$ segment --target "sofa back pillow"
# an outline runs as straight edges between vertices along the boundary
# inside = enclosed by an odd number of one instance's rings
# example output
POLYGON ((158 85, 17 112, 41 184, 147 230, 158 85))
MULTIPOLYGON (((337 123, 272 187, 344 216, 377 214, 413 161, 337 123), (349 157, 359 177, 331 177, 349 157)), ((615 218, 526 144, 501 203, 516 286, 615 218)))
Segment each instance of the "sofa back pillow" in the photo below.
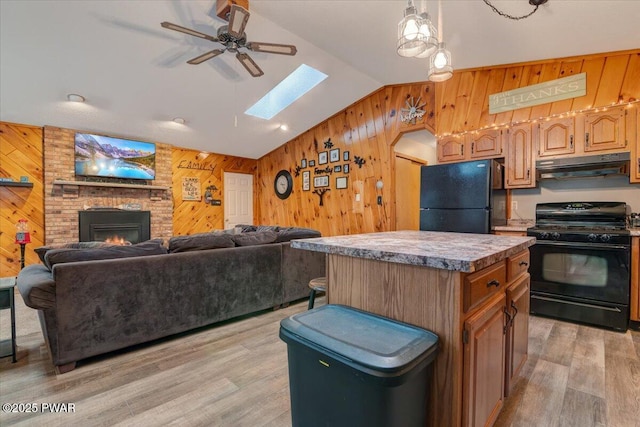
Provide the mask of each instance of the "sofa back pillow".
POLYGON ((112 244, 104 242, 94 241, 88 242, 76 242, 53 244, 39 247, 34 249, 34 252, 38 255, 41 262, 45 265, 45 256, 48 251, 54 249, 86 249, 97 248, 101 247, 112 246, 112 244))
POLYGON ((314 238, 321 237, 321 233, 318 231, 313 229, 296 227, 281 227, 278 232, 276 241, 277 243, 286 242, 295 239, 314 238))
POLYGON ((55 264, 72 262, 133 257, 166 254, 167 250, 162 244, 162 239, 155 239, 128 246, 113 245, 90 249, 77 249, 73 248, 61 249, 53 249, 48 251, 45 256, 45 265, 51 270, 55 264))
POLYGON ((252 246, 273 243, 275 242, 277 237, 277 233, 273 231, 255 231, 251 232, 246 232, 239 234, 231 236, 237 247, 238 246, 252 246))
POLYGON ((197 234, 182 236, 174 236, 169 241, 169 253, 192 251, 210 249, 235 247, 235 245, 231 234, 223 233, 199 233, 197 234))

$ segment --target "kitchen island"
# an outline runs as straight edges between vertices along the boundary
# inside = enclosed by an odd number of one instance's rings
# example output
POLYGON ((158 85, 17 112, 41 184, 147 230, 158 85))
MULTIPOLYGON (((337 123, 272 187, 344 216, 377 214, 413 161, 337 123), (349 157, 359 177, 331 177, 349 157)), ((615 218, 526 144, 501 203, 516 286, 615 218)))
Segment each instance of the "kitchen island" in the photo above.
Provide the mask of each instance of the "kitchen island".
POLYGON ((529 299, 528 248, 535 243, 535 238, 523 237, 416 231, 399 231, 323 238, 292 240, 291 247, 327 253, 327 303, 346 305, 412 324, 435 332, 440 338, 440 349, 434 365, 428 414, 432 426, 471 426, 493 424, 502 406, 503 402, 527 356, 529 299))

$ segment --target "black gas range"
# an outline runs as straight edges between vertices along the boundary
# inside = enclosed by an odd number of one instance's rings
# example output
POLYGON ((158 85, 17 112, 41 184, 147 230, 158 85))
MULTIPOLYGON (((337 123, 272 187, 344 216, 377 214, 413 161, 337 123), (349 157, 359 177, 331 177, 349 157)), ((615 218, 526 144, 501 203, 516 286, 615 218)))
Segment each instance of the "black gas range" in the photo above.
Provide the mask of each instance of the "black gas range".
POLYGON ((527 230, 527 235, 536 237, 536 243, 531 249, 531 313, 611 328, 622 331, 627 330, 629 315, 630 262, 631 235, 626 227, 627 205, 621 202, 568 202, 537 204, 535 226, 527 230))

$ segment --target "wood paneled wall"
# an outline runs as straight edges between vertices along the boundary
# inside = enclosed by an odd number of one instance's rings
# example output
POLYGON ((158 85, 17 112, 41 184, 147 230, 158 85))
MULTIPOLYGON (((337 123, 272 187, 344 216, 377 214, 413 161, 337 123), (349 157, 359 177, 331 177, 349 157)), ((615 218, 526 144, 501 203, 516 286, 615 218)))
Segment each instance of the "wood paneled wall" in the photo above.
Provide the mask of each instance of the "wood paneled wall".
MULTIPOLYGON (((173 173, 173 225, 174 235, 182 235, 198 233, 224 228, 224 189, 223 180, 224 172, 230 172, 243 173, 255 175, 257 160, 251 159, 206 153, 202 153, 198 151, 174 148, 173 153, 172 167, 173 173), (201 199, 197 201, 183 200, 182 185, 184 177, 198 178, 200 187, 201 199), (205 201, 204 197, 207 186, 214 186, 218 189, 213 191, 213 198, 222 200, 222 206, 213 206, 205 201)), ((254 217, 257 217, 257 191, 254 191, 254 217)))
POLYGON ((293 225, 318 229, 325 235, 337 235, 390 230, 395 213, 392 194, 395 183, 393 173, 395 159, 392 146, 403 132, 428 128, 433 132, 435 125, 433 83, 410 84, 384 87, 354 104, 258 160, 258 196, 260 207, 259 224, 293 225), (283 168, 291 173, 294 180, 293 192, 287 200, 281 200, 274 195, 274 177, 283 168), (399 119, 402 108, 407 108, 411 98, 424 104, 425 116, 414 124, 405 124, 399 119), (330 139, 334 148, 340 149, 340 161, 318 166, 318 152, 329 151, 324 143, 330 139), (314 191, 314 176, 329 175, 329 191, 324 194, 323 206, 319 205, 320 198, 314 191), (296 177, 296 166, 300 165, 301 159, 314 160, 317 166, 300 170, 296 177), (339 172, 326 173, 321 170, 338 165, 344 168, 344 164, 349 164, 349 173, 339 172), (302 191, 302 173, 310 170, 310 191, 302 191), (347 189, 336 189, 336 177, 347 177, 347 189), (365 161, 361 167, 354 162, 356 155, 365 161), (343 151, 349 151, 349 161, 343 161, 343 151), (375 188, 379 179, 383 182, 383 189, 375 188), (382 196, 382 205, 377 203, 378 196, 382 196))
POLYGON ((4 277, 8 276, 17 275, 20 270, 20 246, 14 243, 16 230, 15 226, 19 219, 27 219, 30 231, 31 243, 26 245, 25 258, 25 264, 38 263, 38 258, 32 249, 44 245, 44 220, 43 183, 43 137, 42 128, 38 127, 4 122, 0 122, 0 177, 10 177, 17 181, 23 176, 27 176, 32 184, 33 188, 0 186, 0 276, 4 277))
POLYGON ((640 99, 640 49, 637 50, 511 65, 501 67, 456 71, 451 79, 436 86, 436 100, 438 121, 437 130, 439 135, 475 130, 492 126, 533 120, 564 113, 607 106, 620 102, 628 102, 640 99), (587 74, 587 94, 584 96, 496 114, 489 114, 488 97, 492 94, 566 77, 583 72, 587 74))
POLYGON ((438 135, 477 130, 495 125, 522 122, 558 114, 605 106, 640 99, 640 49, 635 50, 467 70, 455 71, 452 79, 439 84, 421 83, 385 87, 358 101, 332 117, 258 160, 258 187, 260 206, 259 224, 295 225, 316 228, 326 235, 350 234, 394 230, 395 209, 404 208, 396 205, 393 197, 395 160, 392 155, 393 145, 402 133, 425 128, 438 135), (283 201, 274 196, 273 180, 280 169, 289 170, 293 175, 302 158, 317 160, 318 152, 324 151, 323 142, 329 139, 342 151, 347 150, 351 153, 350 174, 331 173, 329 192, 324 197, 324 206, 319 206, 319 197, 312 193, 314 172, 311 167, 311 191, 302 191, 302 176, 294 176, 294 189, 290 197, 283 201), (587 95, 582 97, 491 115, 488 106, 488 95, 564 77, 582 72, 587 72, 587 95), (400 110, 407 107, 406 102, 410 97, 420 97, 426 104, 426 117, 413 126, 404 125, 399 119, 400 110), (348 176, 348 190, 336 190, 335 176, 348 176), (354 154, 363 157, 366 162, 361 169, 353 163, 354 154), (384 182, 383 190, 377 190, 375 184, 379 179, 384 182), (383 202, 381 206, 375 202, 381 194, 383 202), (356 194, 360 194, 362 202, 356 202, 356 194))

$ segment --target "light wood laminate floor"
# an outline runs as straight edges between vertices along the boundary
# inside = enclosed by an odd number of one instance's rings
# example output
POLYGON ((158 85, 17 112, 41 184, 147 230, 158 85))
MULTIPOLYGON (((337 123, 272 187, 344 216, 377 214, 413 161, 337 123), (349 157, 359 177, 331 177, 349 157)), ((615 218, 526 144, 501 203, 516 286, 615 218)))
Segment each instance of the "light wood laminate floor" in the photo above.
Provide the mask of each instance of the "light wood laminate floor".
MULTIPOLYGON (((74 371, 56 377, 49 361, 35 311, 25 306, 20 296, 16 294, 17 310, 18 362, 12 365, 9 358, 0 359, 0 403, 73 403, 75 413, 0 413, 0 425, 43 426, 259 426, 290 427, 289 396, 286 344, 278 338, 279 320, 306 309, 306 301, 275 311, 270 311, 171 339, 79 363, 74 371)), ((640 427, 640 333, 630 331, 624 334, 532 316, 530 324, 530 356, 512 395, 508 398, 495 426, 580 426, 640 427)), ((0 312, 0 338, 6 338, 9 330, 8 310, 0 312)), ((316 304, 324 304, 324 298, 319 298, 316 304)))

